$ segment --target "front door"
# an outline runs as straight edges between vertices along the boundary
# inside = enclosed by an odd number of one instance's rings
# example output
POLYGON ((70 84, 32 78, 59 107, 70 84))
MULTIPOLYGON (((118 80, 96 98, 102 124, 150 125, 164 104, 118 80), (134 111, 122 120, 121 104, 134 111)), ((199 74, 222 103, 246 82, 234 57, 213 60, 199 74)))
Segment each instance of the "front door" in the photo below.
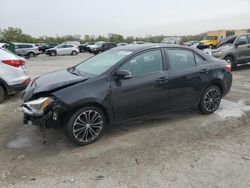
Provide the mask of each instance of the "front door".
POLYGON ((169 77, 168 72, 164 70, 162 54, 161 48, 155 50, 147 51, 140 54, 134 57, 121 66, 118 70, 126 70, 132 72, 132 78, 128 79, 113 79, 111 83, 111 91, 112 101, 115 113, 116 119, 119 121, 128 119, 160 111, 166 108, 168 101, 168 97, 167 84, 169 77))
POLYGON ((236 41, 237 46, 236 49, 236 55, 238 58, 239 63, 243 63, 249 60, 250 58, 250 45, 248 40, 247 35, 241 35, 243 36, 239 36, 236 41))

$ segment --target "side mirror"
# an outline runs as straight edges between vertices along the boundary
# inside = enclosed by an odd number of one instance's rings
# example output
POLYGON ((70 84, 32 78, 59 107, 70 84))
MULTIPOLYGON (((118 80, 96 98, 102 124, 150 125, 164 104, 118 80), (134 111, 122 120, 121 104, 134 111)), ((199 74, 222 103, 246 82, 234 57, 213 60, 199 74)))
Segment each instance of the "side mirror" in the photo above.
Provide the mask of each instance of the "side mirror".
POLYGON ((130 71, 126 70, 119 70, 115 73, 115 77, 119 79, 128 79, 132 78, 132 73, 130 71))

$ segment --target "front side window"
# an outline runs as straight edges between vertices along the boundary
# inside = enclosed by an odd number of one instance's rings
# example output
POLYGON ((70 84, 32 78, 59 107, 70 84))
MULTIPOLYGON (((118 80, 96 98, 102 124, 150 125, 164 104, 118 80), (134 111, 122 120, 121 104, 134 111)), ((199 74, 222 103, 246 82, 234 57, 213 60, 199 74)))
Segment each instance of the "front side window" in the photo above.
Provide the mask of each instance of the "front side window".
POLYGON ((171 68, 173 70, 188 68, 190 68, 196 66, 196 65, 193 52, 187 50, 175 49, 169 49, 167 50, 168 54, 168 57, 171 68))
POLYGON ((143 53, 135 57, 127 62, 121 67, 120 66, 120 70, 127 70, 131 72, 133 76, 137 76, 155 72, 158 72, 163 70, 163 62, 162 57, 161 50, 153 50, 155 51, 151 51, 143 53))
POLYGON ((240 36, 237 40, 236 43, 239 45, 243 45, 248 43, 248 40, 246 35, 242 35, 244 36, 240 36))

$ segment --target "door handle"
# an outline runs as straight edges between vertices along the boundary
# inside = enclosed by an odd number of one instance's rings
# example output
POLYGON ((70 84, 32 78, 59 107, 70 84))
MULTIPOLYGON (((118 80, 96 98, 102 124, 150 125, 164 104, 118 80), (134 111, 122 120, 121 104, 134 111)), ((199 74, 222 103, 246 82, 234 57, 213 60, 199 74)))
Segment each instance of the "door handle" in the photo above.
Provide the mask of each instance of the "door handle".
POLYGON ((209 70, 207 69, 202 69, 198 72, 203 73, 208 73, 209 70))
POLYGON ((250 44, 249 46, 246 47, 249 48, 250 48, 250 44))
POLYGON ((161 83, 166 83, 170 80, 166 77, 160 77, 162 78, 158 78, 157 81, 157 82, 163 84, 161 83))

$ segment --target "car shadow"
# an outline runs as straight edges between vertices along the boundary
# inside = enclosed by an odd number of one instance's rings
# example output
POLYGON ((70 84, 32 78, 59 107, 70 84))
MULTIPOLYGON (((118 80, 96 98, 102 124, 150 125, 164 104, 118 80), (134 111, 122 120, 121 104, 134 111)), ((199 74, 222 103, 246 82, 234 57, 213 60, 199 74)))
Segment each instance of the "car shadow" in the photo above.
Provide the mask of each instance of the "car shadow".
POLYGON ((187 120, 194 117, 195 114, 199 114, 196 110, 192 109, 188 109, 175 112, 170 112, 152 115, 139 120, 134 120, 116 124, 112 126, 108 126, 103 136, 98 140, 96 142, 86 146, 80 147, 76 146, 73 142, 68 139, 64 132, 64 129, 49 129, 42 133, 39 128, 35 126, 28 125, 24 126, 17 132, 16 137, 12 138, 7 144, 7 148, 16 151, 20 154, 21 153, 32 153, 32 156, 35 156, 39 158, 41 152, 45 155, 49 156, 56 155, 62 151, 71 153, 72 152, 81 152, 85 151, 90 153, 96 150, 102 149, 110 145, 110 143, 114 143, 122 137, 128 134, 150 128, 168 125, 169 126, 180 121, 187 120))

